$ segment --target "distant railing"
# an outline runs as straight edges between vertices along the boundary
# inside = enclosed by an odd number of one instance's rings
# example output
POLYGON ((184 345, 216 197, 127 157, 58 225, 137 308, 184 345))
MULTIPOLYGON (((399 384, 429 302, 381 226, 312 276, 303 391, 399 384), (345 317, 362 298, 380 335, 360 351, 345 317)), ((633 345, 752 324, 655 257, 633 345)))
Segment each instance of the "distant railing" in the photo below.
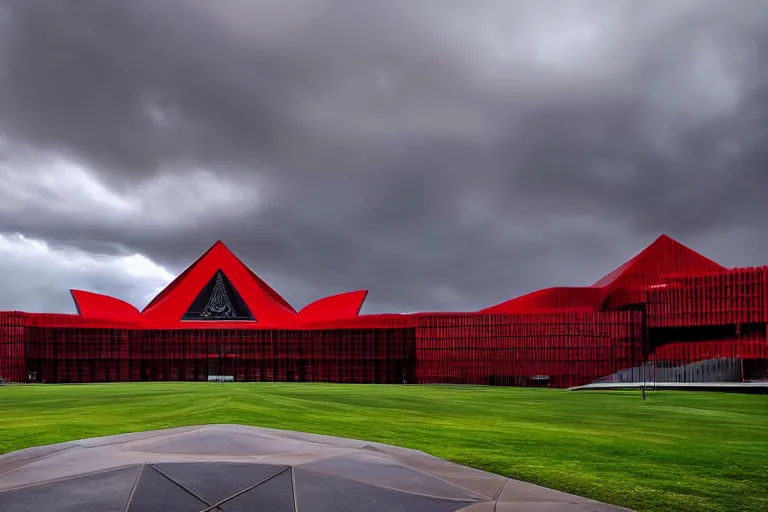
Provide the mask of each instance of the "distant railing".
POLYGON ((667 361, 659 361, 651 362, 638 366, 621 370, 613 374, 597 379, 593 383, 630 383, 647 382, 670 383, 701 383, 724 382, 743 382, 743 377, 741 360, 736 358, 714 358, 707 360, 684 364, 667 361))

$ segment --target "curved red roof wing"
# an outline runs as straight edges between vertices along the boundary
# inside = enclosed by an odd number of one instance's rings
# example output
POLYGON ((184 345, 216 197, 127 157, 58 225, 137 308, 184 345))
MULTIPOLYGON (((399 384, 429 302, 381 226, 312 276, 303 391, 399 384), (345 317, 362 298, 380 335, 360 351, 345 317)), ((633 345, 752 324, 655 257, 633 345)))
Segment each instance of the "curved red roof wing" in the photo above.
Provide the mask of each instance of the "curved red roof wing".
POLYGON ((126 302, 110 296, 79 290, 70 290, 73 299, 79 314, 82 318, 138 322, 142 319, 141 315, 137 308, 126 302))
POLYGON ((322 321, 344 319, 350 318, 358 316, 363 304, 368 294, 368 290, 358 290, 339 294, 323 298, 309 304, 298 312, 299 321, 303 324, 322 321))

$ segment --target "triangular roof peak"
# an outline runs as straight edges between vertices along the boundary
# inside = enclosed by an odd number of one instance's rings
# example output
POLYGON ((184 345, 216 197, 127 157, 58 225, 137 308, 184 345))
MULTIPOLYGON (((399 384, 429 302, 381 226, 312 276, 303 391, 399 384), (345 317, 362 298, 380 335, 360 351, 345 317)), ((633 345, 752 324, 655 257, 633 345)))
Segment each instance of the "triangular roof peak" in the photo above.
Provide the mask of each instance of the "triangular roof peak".
POLYGON ((142 311, 142 313, 146 312, 152 308, 166 297, 169 293, 173 291, 176 287, 185 277, 189 271, 193 268, 219 245, 223 246, 228 251, 229 251, 220 240, 218 240, 193 262, 162 290, 146 305, 142 311))
POLYGON ((180 320, 200 292, 209 282, 216 272, 221 270, 241 296, 249 308, 262 324, 283 324, 291 322, 296 313, 289 303, 270 287, 239 259, 233 253, 221 240, 217 240, 214 244, 153 299, 142 311, 142 316, 161 322, 174 322, 180 320))
POLYGON ((715 272, 725 270, 723 266, 695 251, 666 234, 662 234, 639 253, 628 261, 593 284, 592 287, 603 287, 609 285, 624 275, 630 273, 658 273, 663 269, 665 273, 708 272, 715 272))

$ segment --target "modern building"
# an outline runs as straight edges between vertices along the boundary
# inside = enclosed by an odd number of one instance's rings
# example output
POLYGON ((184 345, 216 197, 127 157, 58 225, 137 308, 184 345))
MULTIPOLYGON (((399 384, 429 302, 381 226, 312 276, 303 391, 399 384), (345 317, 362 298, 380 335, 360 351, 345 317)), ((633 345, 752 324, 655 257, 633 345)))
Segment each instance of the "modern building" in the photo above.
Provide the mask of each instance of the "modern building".
POLYGON ((120 299, 72 289, 78 315, 0 312, 0 377, 8 382, 95 382, 184 380, 289 381, 369 383, 439 383, 565 387, 599 381, 634 380, 651 371, 654 379, 678 381, 736 381, 768 378, 768 267, 728 269, 663 235, 644 250, 591 286, 543 289, 476 312, 359 315, 368 291, 359 290, 321 299, 298 311, 218 241, 140 311, 120 299))

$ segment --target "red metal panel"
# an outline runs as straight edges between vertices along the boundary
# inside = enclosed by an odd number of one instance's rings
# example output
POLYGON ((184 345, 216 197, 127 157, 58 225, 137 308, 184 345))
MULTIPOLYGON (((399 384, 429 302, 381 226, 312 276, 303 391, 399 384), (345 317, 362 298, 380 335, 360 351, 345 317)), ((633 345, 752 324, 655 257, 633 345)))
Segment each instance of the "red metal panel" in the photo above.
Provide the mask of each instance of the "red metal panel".
POLYGON ((715 274, 706 274, 674 278, 670 278, 664 287, 648 291, 647 298, 650 327, 682 327, 749 324, 764 324, 768 319, 766 315, 766 304, 768 293, 767 285, 768 267, 758 268, 738 268, 715 274))
POLYGON ((26 360, 24 332, 24 320, 27 315, 17 312, 2 312, 0 315, 0 378, 7 382, 26 382, 28 377, 26 373, 26 360))
POLYGON ((481 384, 490 385, 549 385, 562 386, 582 384, 619 370, 639 364, 642 332, 642 312, 606 312, 588 314, 465 315, 461 317, 425 316, 416 332, 417 376, 418 382, 429 383, 481 384))
POLYGON ((212 375, 229 375, 238 380, 355 382, 364 383, 434 382, 507 385, 549 385, 564 386, 588 382, 602 375, 636 364, 639 357, 641 312, 605 312, 592 314, 533 315, 420 315, 412 317, 389 317, 390 326, 356 328, 348 321, 344 327, 300 330, 168 330, 100 327, 68 324, 66 315, 39 317, 25 329, 26 361, 40 382, 108 382, 130 380, 200 380, 212 375), (417 326, 406 326, 403 319, 416 320, 417 326))

